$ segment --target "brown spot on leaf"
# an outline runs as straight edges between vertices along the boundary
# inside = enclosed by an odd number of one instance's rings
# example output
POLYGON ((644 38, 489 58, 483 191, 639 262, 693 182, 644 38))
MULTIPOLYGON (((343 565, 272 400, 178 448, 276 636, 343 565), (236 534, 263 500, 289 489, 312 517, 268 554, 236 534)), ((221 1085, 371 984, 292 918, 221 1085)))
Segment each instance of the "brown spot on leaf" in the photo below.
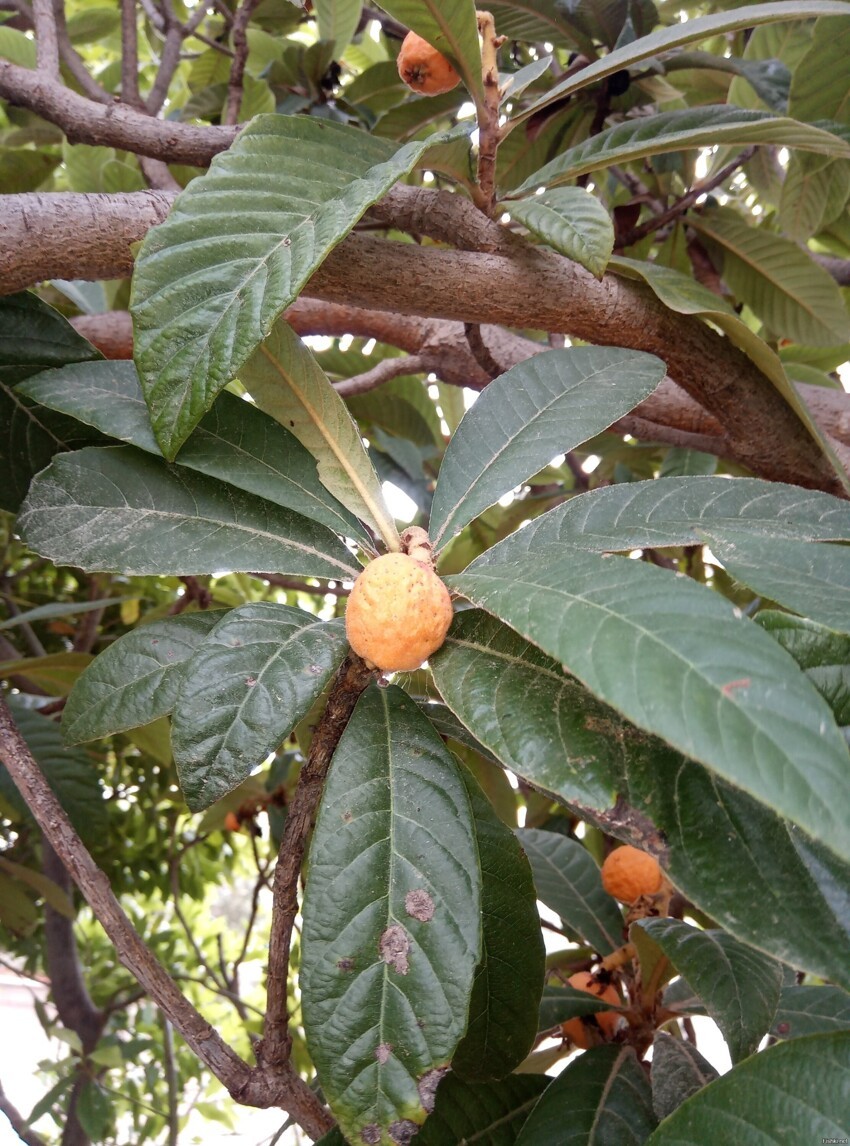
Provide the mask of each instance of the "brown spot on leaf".
POLYGON ((348 972, 354 969, 354 959, 349 957, 343 957, 337 961, 337 968, 341 971, 348 972))
POLYGON ((341 818, 344 823, 349 823, 353 821, 353 814, 350 810, 346 810, 342 812, 341 818))
POLYGON ((408 955, 410 947, 409 937, 404 927, 398 924, 393 924, 385 930, 381 937, 379 948, 381 959, 399 974, 407 974, 409 969, 408 955))
POLYGON ((435 908, 433 900, 429 894, 423 889, 416 889, 407 893, 405 900, 405 909, 408 915, 422 922, 427 922, 431 920, 434 914, 435 908))
POLYGON ((434 1109, 436 1091, 440 1081, 448 1072, 450 1068, 446 1066, 433 1069, 425 1073, 419 1080, 417 1086, 422 1106, 429 1115, 434 1109))
POLYGON ((389 1134, 391 1139, 400 1146, 407 1146, 418 1132, 420 1130, 420 1126, 410 1120, 400 1120, 391 1124, 388 1129, 389 1134))
POLYGON ((392 1049, 392 1044, 386 1043, 382 1043, 376 1048, 375 1057, 381 1065, 385 1064, 389 1059, 392 1049))
POLYGON ((361 1140, 369 1146, 373 1146, 380 1143, 381 1137, 381 1132, 378 1124, 370 1124, 363 1128, 360 1134, 361 1140))

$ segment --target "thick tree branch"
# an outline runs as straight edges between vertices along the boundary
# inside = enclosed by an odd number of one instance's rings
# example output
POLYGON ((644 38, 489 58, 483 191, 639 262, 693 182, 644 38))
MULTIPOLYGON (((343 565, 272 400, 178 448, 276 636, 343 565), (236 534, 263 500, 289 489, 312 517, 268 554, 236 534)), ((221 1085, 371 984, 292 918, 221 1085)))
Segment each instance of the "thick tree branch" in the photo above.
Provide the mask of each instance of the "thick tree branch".
POLYGON ((298 884, 306 843, 313 824, 332 755, 362 693, 377 673, 351 652, 337 672, 325 710, 313 735, 308 759, 302 767, 298 785, 289 807, 275 871, 273 890, 273 915, 270 935, 267 986, 268 1008, 263 1039, 256 1049, 258 1062, 275 1070, 288 1060, 291 1038, 288 1029, 288 989, 289 951, 294 920, 298 909, 298 884))
POLYGON ((25 107, 61 128, 70 142, 114 147, 169 162, 201 166, 208 165, 213 156, 231 145, 236 134, 236 128, 210 126, 202 127, 170 120, 159 120, 107 98, 107 103, 97 103, 32 70, 0 60, 0 97, 17 106, 25 107))
POLYGON ((334 1124, 324 1107, 287 1061, 273 1074, 250 1068, 224 1041, 216 1030, 196 1011, 139 936, 114 895, 105 875, 97 866, 58 801, 15 724, 4 698, 0 695, 0 757, 43 832, 79 888, 116 949, 121 963, 130 971, 180 1033, 189 1047, 240 1103, 266 1108, 278 1106, 289 1111, 310 1134, 317 1138, 334 1124))
POLYGON ((60 78, 59 49, 54 4, 54 0, 32 0, 32 14, 36 36, 37 66, 39 71, 58 82, 60 78))

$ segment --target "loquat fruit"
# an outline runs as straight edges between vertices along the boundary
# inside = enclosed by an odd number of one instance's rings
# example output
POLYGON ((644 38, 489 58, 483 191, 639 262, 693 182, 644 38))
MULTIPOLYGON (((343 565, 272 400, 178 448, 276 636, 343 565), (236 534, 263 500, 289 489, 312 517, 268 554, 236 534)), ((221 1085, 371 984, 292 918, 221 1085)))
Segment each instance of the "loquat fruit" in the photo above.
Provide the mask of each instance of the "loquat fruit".
POLYGON ((404 83, 410 88, 420 94, 431 96, 442 94, 455 88, 460 81, 460 76, 447 58, 424 39, 411 31, 405 37, 397 59, 398 71, 404 83))
POLYGON ((644 896, 652 896, 658 893, 661 889, 664 878, 662 870, 656 859, 641 850, 630 845, 624 845, 617 848, 608 855, 601 868, 601 874, 603 886, 607 892, 622 903, 631 905, 644 896))
POLYGON ((349 598, 346 613, 346 633, 352 649, 371 665, 388 672, 416 669, 443 644, 452 619, 452 607, 448 590, 429 564, 403 553, 389 553, 374 560, 358 575, 349 598))
MULTIPOLYGON (((588 972, 578 972, 569 977, 568 984, 577 989, 597 996, 605 1002, 619 1006, 622 1002, 613 984, 605 984, 596 979, 588 972)), ((596 1040, 588 1024, 581 1018, 574 1018, 561 1023, 561 1031, 564 1037, 569 1039, 573 1044, 581 1049, 588 1049, 596 1040)), ((608 1037, 613 1035, 619 1023, 619 1013, 606 1011, 596 1013, 593 1017, 604 1035, 608 1037)))

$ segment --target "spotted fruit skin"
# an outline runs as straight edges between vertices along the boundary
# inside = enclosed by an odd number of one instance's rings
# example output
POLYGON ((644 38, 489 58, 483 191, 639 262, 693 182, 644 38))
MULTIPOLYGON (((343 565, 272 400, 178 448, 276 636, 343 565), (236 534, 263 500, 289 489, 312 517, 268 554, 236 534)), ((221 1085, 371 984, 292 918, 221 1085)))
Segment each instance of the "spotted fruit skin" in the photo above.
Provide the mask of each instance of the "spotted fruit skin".
POLYGON ((424 39, 413 32, 409 32, 403 42, 397 61, 399 74, 406 85, 418 93, 430 96, 435 96, 450 91, 460 83, 460 76, 447 58, 424 39))
MULTIPOLYGON (((568 979, 569 984, 576 989, 594 994, 605 1002, 618 1006, 622 1001, 613 985, 600 983, 588 972, 577 972, 568 979)), ((563 1035, 571 1040, 575 1046, 588 1050, 595 1040, 589 1029, 579 1017, 560 1024, 563 1035)), ((619 1013, 613 1012, 598 1012, 594 1016, 600 1029, 606 1036, 611 1037, 619 1025, 619 1013)))
POLYGON ((391 553, 375 559, 359 574, 349 598, 346 613, 347 636, 352 649, 366 661, 386 672, 414 670, 443 644, 452 619, 452 606, 447 588, 430 566, 405 554, 391 553))
POLYGON ((609 854, 603 863, 601 871, 602 882, 606 892, 624 904, 633 904, 643 896, 652 896, 660 890, 663 877, 662 869, 655 858, 630 845, 622 845, 609 854))

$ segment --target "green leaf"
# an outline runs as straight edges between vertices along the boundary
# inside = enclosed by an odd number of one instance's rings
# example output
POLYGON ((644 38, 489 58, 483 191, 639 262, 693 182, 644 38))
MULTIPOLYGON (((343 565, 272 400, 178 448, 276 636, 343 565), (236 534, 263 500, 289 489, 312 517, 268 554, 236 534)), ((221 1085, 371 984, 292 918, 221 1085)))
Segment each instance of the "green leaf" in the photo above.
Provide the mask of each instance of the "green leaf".
POLYGON ((543 42, 548 41, 559 46, 575 47, 574 34, 563 19, 556 0, 524 0, 508 3, 497 0, 496 4, 488 4, 488 10, 492 12, 495 18, 497 31, 511 39, 543 42))
POLYGON ((805 863, 796 844, 803 837, 799 831, 745 794, 711 776, 704 768, 657 745, 638 742, 630 745, 626 801, 651 818, 669 851, 665 868, 683 894, 735 936, 784 962, 830 978, 850 988, 850 929, 846 908, 846 890, 850 885, 850 865, 839 865, 839 872, 816 871, 805 863))
POLYGON ((651 1074, 653 1108, 657 1118, 663 1119, 673 1112, 681 1103, 718 1077, 718 1072, 699 1052, 693 1044, 681 1038, 677 1038, 659 1029, 654 1035, 651 1074))
POLYGON ((34 70, 37 66, 35 41, 23 32, 9 27, 0 27, 0 58, 6 59, 19 66, 34 70))
POLYGON ((634 561, 536 543, 526 557, 501 563, 490 550, 487 563, 474 562, 465 573, 445 579, 448 586, 497 616, 563 664, 595 694, 640 727, 659 736, 810 832, 843 858, 850 858, 850 843, 841 813, 849 792, 848 749, 825 703, 790 657, 717 594, 670 571, 634 561))
POLYGON ((567 801, 604 808, 613 802, 623 774, 623 751, 609 710, 597 702, 554 661, 495 618, 480 610, 468 609, 456 614, 444 646, 429 659, 435 682, 447 705, 474 737, 503 764, 535 786, 567 801))
MULTIPOLYGON (((834 157, 850 156, 850 143, 827 130, 768 112, 713 106, 658 113, 617 124, 562 152, 529 177, 510 194, 514 196, 526 195, 542 186, 552 189, 586 174, 616 164, 634 161, 649 156, 725 143, 748 144, 769 144, 810 151, 834 157)), ((586 75, 593 65, 578 74, 586 75)))
POLYGON ((19 675, 43 689, 51 696, 64 696, 68 694, 81 673, 91 662, 92 658, 91 654, 70 652, 49 654, 36 657, 29 657, 0 663, 0 676, 8 678, 19 675))
POLYGON ((316 0, 314 9, 318 25, 319 40, 334 42, 335 57, 339 57, 351 41, 360 21, 362 6, 361 0, 316 0))
POLYGON ((480 881, 469 798, 454 761, 414 702, 393 685, 383 690, 372 684, 361 697, 336 749, 313 834, 303 915, 301 993, 307 1043, 326 1098, 347 1138, 392 1146, 422 1123, 433 1106, 434 1091, 464 1032, 472 982, 481 956, 480 881))
POLYGON ((783 987, 771 1029, 771 1034, 778 1038, 789 1039, 815 1034, 850 1031, 850 994, 834 986, 789 985, 783 987))
POLYGON ((711 532, 704 535, 712 549, 730 575, 759 594, 833 629, 845 632, 850 631, 850 549, 846 546, 750 536, 738 531, 711 532))
POLYGON ((94 43, 105 39, 120 29, 120 13, 114 9, 103 7, 95 7, 74 13, 67 21, 67 31, 68 37, 74 46, 94 43))
POLYGON ((347 647, 343 620, 325 621, 299 609, 272 602, 245 604, 228 612, 191 655, 183 670, 172 717, 172 745, 181 788, 191 811, 202 811, 242 782, 279 745, 320 696, 345 655, 347 647))
MULTIPOLYGON (((178 464, 222 481, 297 512, 348 536, 369 540, 361 525, 324 487, 318 477, 315 459, 284 427, 250 403, 224 391, 179 451, 178 464)), ((139 449, 161 457, 133 363, 104 361, 46 371, 19 385, 16 390, 44 406, 71 416, 139 449)))
POLYGON ((771 634, 794 658, 830 706, 839 725, 844 726, 850 725, 850 636, 830 630, 810 620, 771 610, 761 610, 754 619, 771 634))
POLYGON ((779 1000, 782 978, 782 965, 720 930, 700 930, 677 919, 641 919, 635 926, 644 929, 660 947, 702 1000, 709 1014, 718 1025, 729 1047, 733 1064, 754 1053, 773 1020, 779 1000))
POLYGON ((678 313, 695 314, 721 329, 735 346, 746 354, 773 385, 797 415, 823 453, 829 458, 846 489, 850 490, 846 472, 786 374, 782 361, 766 342, 751 330, 722 300, 687 276, 673 270, 652 263, 622 258, 613 258, 608 268, 629 277, 642 279, 663 303, 678 313))
POLYGON ((84 444, 90 444, 95 437, 77 423, 37 408, 13 389, 16 383, 49 367, 101 358, 99 352, 75 331, 68 321, 34 294, 22 292, 0 298, 0 479, 0 509, 16 513, 26 495, 31 478, 46 466, 55 453, 84 444))
POLYGON ((579 187, 566 187, 549 191, 544 194, 510 203, 510 216, 557 251, 582 265, 598 278, 602 278, 614 245, 614 228, 608 212, 596 197, 579 187))
POLYGON ((549 1030, 570 1019, 582 1017, 604 1011, 610 1011, 616 1008, 591 992, 568 986, 553 986, 547 985, 544 989, 540 1005, 538 1025, 540 1031, 549 1030))
POLYGON ((840 214, 850 194, 850 165, 845 161, 828 161, 823 156, 795 155, 790 157, 780 195, 778 221, 784 233, 796 242, 805 242, 840 214))
POLYGON ((98 1082, 92 1079, 87 1079, 83 1083, 76 1102, 75 1111, 84 1132, 94 1142, 102 1142, 112 1126, 116 1113, 112 1096, 102 1088, 98 1082))
POLYGON ((843 499, 793 486, 747 478, 732 479, 696 476, 684 478, 667 478, 602 487, 577 496, 529 523, 480 557, 476 567, 520 559, 541 546, 558 544, 601 552, 694 545, 701 543, 700 531, 721 533, 746 530, 749 536, 793 540, 850 540, 850 505, 843 499))
POLYGON ((168 220, 147 234, 136 262, 132 294, 137 362, 156 437, 164 453, 170 460, 226 383, 232 379, 329 252, 343 239, 362 214, 417 162, 434 138, 399 148, 351 127, 318 117, 263 115, 251 122, 227 151, 215 157, 207 174, 193 181, 177 199, 168 220))
POLYGON ((650 394, 664 375, 665 365, 652 355, 615 348, 585 347, 543 352, 511 368, 488 386, 461 422, 445 453, 434 497, 429 531, 437 551, 471 520, 522 481, 536 473, 558 453, 567 451, 599 433, 650 394))
MULTIPOLYGON (((8 695, 7 701, 18 728, 62 806, 85 843, 90 847, 100 844, 108 833, 107 811, 99 777, 92 759, 85 750, 65 748, 59 727, 50 719, 29 708, 15 695, 8 695)), ((4 766, 0 763, 0 795, 22 815, 30 814, 4 766)))
POLYGON ((768 1142, 817 1141, 846 1137, 848 1101, 850 1093, 850 1033, 816 1035, 777 1044, 754 1056, 695 1095, 664 1120, 648 1140, 647 1146, 701 1146, 708 1142, 734 1141, 737 1146, 757 1146, 768 1142))
POLYGON ((613 900, 603 889, 599 867, 584 847, 578 842, 558 833, 529 828, 517 830, 518 838, 531 863, 538 896, 542 902, 559 916, 570 931, 579 935, 599 954, 607 954, 621 946, 624 940, 623 919, 613 900))
POLYGON ((46 619, 71 616, 104 609, 111 605, 133 600, 139 600, 139 595, 127 595, 129 596, 105 598, 81 602, 60 602, 36 607, 10 617, 4 621, 0 622, 0 631, 46 619))
POLYGON ((243 366, 239 377, 260 408, 286 428, 316 458, 320 481, 347 508, 378 531, 390 550, 399 548, 398 534, 394 522, 385 505, 381 486, 366 452, 358 426, 311 353, 286 323, 281 320, 274 327, 269 337, 243 366))
POLYGON ((612 1046, 594 1047, 574 1059, 546 1090, 516 1140, 516 1146, 642 1146, 655 1126, 650 1085, 632 1048, 612 1046))
POLYGON ((810 47, 794 69, 789 100, 789 111, 798 118, 809 121, 824 118, 843 123, 850 123, 850 94, 844 73, 850 47, 850 12, 842 19, 819 20, 815 23, 810 47))
POLYGON ((0 870, 29 887, 57 912, 69 919, 75 918, 76 913, 71 899, 56 883, 41 872, 4 858, 0 856, 0 870))
POLYGON ((102 449, 85 449, 58 456, 33 482, 17 523, 30 548, 60 565, 68 564, 91 570, 109 570, 132 574, 205 574, 221 569, 249 571, 259 567, 305 576, 350 578, 358 568, 341 542, 327 529, 287 510, 123 445, 102 449))
MULTIPOLYGON (((614 50, 594 61, 581 71, 557 84, 542 96, 524 109, 514 122, 519 122, 553 102, 561 100, 576 91, 603 78, 663 52, 731 31, 754 28, 763 23, 799 20, 802 13, 799 8, 778 0, 772 3, 751 4, 707 16, 698 17, 661 29, 614 50)), ((848 15, 848 5, 840 0, 806 0, 806 16, 848 15)))
POLYGON ((689 220, 702 238, 708 240, 722 252, 724 280, 739 299, 747 304, 768 327, 782 337, 815 346, 828 346, 847 340, 850 335, 850 319, 838 286, 828 273, 803 250, 790 240, 762 229, 751 228, 735 212, 725 208, 717 208, 689 220))
POLYGON ((142 726, 170 713, 173 708, 186 663, 192 654, 222 617, 222 612, 213 610, 179 615, 142 625, 120 637, 106 648, 79 677, 63 710, 61 728, 65 743, 76 744, 142 726))
POLYGON ((35 192, 52 173, 61 161, 61 157, 54 151, 8 147, 0 146, 0 184, 4 190, 4 194, 35 192))
POLYGON ((458 71, 475 103, 480 106, 485 102, 475 5, 473 0, 386 0, 379 5, 387 12, 419 35, 450 59, 458 71))
POLYGON ((495 1084, 467 1083, 450 1073, 441 1083, 437 1091, 435 1110, 415 1140, 418 1146, 513 1146, 520 1128, 550 1080, 541 1075, 511 1075, 495 1084))
POLYGON ((460 770, 472 807, 481 876, 482 956, 472 990, 467 1031, 452 1060, 452 1070, 463 1079, 487 1081, 505 1078, 530 1053, 537 1031, 537 1016, 545 969, 545 951, 537 909, 534 885, 530 865, 515 835, 496 814, 476 781, 466 769, 460 770))

